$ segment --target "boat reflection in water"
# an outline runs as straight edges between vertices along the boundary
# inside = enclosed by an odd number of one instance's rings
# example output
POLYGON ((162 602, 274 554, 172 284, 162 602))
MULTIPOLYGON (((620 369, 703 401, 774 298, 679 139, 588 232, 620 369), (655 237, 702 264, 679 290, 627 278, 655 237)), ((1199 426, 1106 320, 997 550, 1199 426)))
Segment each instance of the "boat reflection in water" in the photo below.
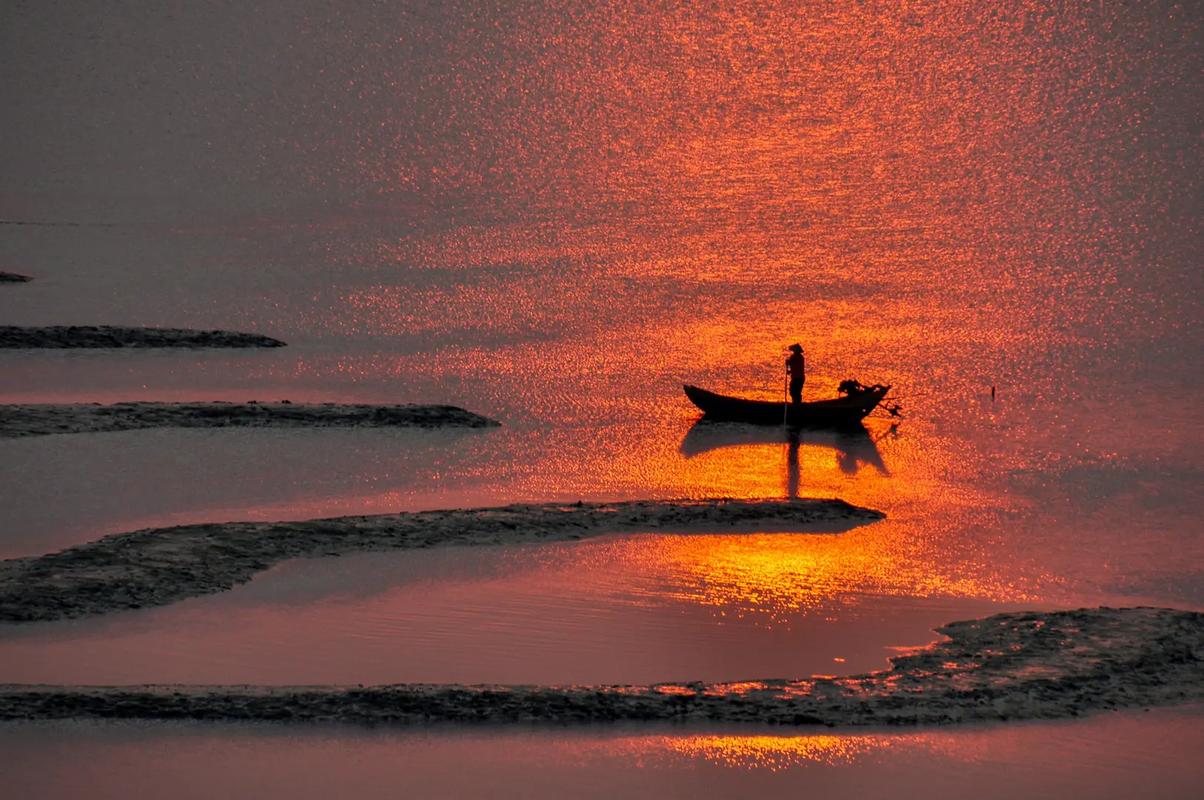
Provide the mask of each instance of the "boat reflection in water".
MULTIPOLYGON (((871 467, 884 476, 889 476, 889 471, 883 461, 875 439, 863 425, 841 430, 817 430, 780 427, 768 427, 739 423, 714 421, 703 418, 694 423, 683 438, 679 450, 688 459, 722 448, 740 446, 772 445, 779 444, 786 446, 786 493, 788 497, 798 497, 801 472, 800 461, 800 449, 803 444, 835 451, 837 464, 841 472, 852 476, 865 467, 871 467)), ((893 435, 898 427, 893 425, 884 435, 893 435)))

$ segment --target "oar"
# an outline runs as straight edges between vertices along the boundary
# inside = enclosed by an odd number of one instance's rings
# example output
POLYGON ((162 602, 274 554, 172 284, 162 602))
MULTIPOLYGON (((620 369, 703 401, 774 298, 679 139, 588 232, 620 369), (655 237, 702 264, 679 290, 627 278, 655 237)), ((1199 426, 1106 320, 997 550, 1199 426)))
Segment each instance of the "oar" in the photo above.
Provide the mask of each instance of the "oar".
POLYGON ((787 427, 787 421, 789 402, 789 374, 787 370, 787 374, 784 378, 784 392, 783 415, 783 428, 787 427))

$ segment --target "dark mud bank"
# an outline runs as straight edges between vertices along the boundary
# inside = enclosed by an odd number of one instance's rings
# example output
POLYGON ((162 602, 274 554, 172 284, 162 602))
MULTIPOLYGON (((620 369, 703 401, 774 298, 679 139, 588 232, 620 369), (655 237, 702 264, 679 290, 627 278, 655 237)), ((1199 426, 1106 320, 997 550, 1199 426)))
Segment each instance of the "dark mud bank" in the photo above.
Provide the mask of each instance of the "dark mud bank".
POLYGON ((486 428, 499 426, 496 421, 455 406, 438 405, 298 404, 286 402, 261 403, 252 401, 247 403, 207 402, 184 403, 134 402, 112 404, 0 405, 0 438, 76 433, 97 433, 168 427, 183 428, 267 427, 279 428, 350 427, 410 427, 427 428, 450 427, 486 428))
POLYGON ((835 533, 884 518, 883 514, 834 499, 776 500, 757 501, 715 499, 597 503, 513 505, 495 508, 417 512, 285 522, 237 522, 189 525, 116 534, 53 554, 0 562, 0 622, 46 621, 163 605, 182 599, 226 590, 279 562, 294 558, 332 556, 355 552, 457 545, 493 545, 578 539, 610 532, 667 530, 676 532, 798 530, 814 533, 835 533))
POLYGON ((308 721, 409 724, 437 721, 507 723, 521 722, 682 721, 841 726, 926 725, 1063 718, 1111 709, 1166 705, 1204 701, 1204 614, 1166 609, 1098 609, 1060 612, 1003 614, 979 620, 950 623, 938 630, 949 638, 917 653, 894 658, 890 670, 843 678, 761 680, 712 684, 696 682, 633 686, 477 686, 414 684, 355 688, 335 687, 159 686, 134 687, 0 686, 0 719, 93 718, 308 721))
POLYGON ((284 342, 266 336, 232 331, 110 326, 50 326, 44 327, 0 326, 0 349, 20 349, 43 348, 54 349, 77 348, 180 348, 191 349, 214 348, 270 348, 286 346, 284 342))

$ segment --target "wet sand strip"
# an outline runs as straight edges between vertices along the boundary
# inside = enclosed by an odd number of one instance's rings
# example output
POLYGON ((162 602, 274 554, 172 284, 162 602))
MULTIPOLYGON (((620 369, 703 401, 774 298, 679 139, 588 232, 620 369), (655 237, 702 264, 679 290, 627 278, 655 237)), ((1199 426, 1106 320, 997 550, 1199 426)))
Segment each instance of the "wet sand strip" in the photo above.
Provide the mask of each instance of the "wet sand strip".
POLYGON ((492 545, 569 540, 613 532, 666 530, 680 532, 710 531, 803 530, 816 533, 838 532, 885 517, 879 512, 854 506, 837 499, 759 500, 714 499, 560 504, 523 504, 492 508, 397 513, 388 515, 354 516, 293 522, 238 522, 188 525, 116 534, 56 553, 0 562, 0 622, 46 621, 163 605, 186 598, 227 590, 286 559, 331 556, 357 552, 453 545, 492 545))
POLYGON ((272 348, 285 346, 284 342, 263 335, 220 330, 203 330, 164 328, 109 326, 50 326, 44 327, 0 326, 0 349, 19 349, 42 348, 56 349, 75 348, 180 348, 191 349, 214 348, 272 348))
POLYGON ((128 402, 109 405, 91 404, 44 404, 0 405, 0 438, 76 433, 95 433, 171 427, 180 428, 267 427, 280 428, 347 427, 416 427, 423 428, 456 427, 482 428, 499 426, 498 422, 458 407, 445 405, 295 404, 286 401, 267 403, 253 401, 245 403, 211 402, 176 403, 154 402, 128 402))
POLYGON ((972 621, 954 622, 937 630, 949 638, 912 654, 895 657, 889 670, 850 677, 706 684, 699 682, 630 686, 616 685, 564 687, 408 684, 368 687, 147 686, 108 687, 0 685, 0 719, 109 718, 344 722, 410 724, 444 721, 502 723, 585 723, 607 721, 747 722, 764 724, 846 726, 933 725, 1065 718, 1104 710, 1201 702, 1204 695, 1204 614, 1151 608, 1097 609, 1057 612, 1008 613, 972 621))

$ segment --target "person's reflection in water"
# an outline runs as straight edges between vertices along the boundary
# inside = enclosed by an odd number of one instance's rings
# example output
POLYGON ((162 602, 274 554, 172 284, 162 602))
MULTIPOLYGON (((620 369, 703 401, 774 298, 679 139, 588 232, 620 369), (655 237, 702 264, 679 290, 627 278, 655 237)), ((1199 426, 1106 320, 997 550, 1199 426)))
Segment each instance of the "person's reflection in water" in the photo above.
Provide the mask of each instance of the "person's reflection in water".
POLYGON ((800 445, 800 435, 798 430, 792 428, 788 433, 787 468, 787 498, 792 499, 797 499, 799 495, 800 475, 800 459, 799 455, 800 445))

